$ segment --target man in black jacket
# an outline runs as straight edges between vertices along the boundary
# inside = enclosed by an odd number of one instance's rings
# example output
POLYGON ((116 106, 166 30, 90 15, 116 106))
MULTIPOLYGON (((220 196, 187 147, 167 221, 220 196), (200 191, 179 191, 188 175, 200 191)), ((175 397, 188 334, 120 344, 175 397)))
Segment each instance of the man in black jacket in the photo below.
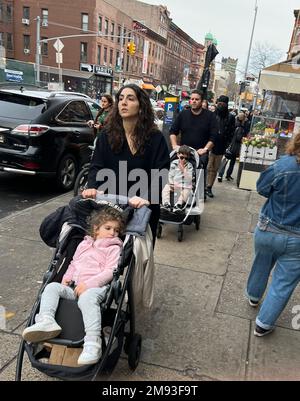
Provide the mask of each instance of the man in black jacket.
POLYGON ((207 180, 206 195, 213 198, 212 187, 214 183, 224 154, 226 150, 232 139, 235 129, 235 119, 233 115, 229 112, 228 107, 229 97, 221 95, 217 101, 216 117, 218 125, 218 134, 215 140, 214 146, 210 154, 209 159, 207 170, 208 171, 207 180))

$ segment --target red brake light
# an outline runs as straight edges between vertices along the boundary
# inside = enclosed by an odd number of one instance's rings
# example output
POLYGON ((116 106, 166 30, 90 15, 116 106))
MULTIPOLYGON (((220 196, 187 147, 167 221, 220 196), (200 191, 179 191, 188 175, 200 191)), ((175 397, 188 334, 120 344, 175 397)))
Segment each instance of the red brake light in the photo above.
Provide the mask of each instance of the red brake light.
POLYGON ((38 163, 32 162, 24 162, 22 163, 24 168, 30 169, 32 170, 36 170, 40 169, 40 165, 38 163))
POLYGON ((12 129, 12 134, 19 135, 23 135, 30 136, 34 137, 39 136, 45 133, 49 128, 48 126, 42 125, 18 125, 13 131, 12 129))

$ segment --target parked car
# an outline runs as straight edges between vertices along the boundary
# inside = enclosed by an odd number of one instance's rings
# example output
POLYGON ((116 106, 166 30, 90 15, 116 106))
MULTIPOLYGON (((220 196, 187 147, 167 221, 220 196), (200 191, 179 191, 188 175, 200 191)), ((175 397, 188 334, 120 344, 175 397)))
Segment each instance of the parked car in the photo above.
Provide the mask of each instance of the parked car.
POLYGON ((55 92, 35 90, 26 90, 22 87, 18 90, 0 90, 0 171, 16 173, 27 175, 48 175, 54 177, 59 188, 66 191, 73 188, 77 174, 82 165, 89 161, 91 151, 89 147, 94 142, 94 130, 85 123, 89 120, 94 119, 96 114, 99 109, 99 105, 86 95, 69 92, 55 92))

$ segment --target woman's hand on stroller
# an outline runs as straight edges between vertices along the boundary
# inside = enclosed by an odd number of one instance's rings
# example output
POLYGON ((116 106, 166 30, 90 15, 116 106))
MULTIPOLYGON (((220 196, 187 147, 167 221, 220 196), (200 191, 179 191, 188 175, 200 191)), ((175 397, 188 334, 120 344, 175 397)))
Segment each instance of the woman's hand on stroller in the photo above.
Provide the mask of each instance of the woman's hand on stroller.
POLYGON ((96 199, 97 194, 100 194, 98 195, 105 193, 102 191, 97 191, 96 189, 92 188, 90 189, 86 189, 81 193, 83 194, 81 194, 84 199, 90 198, 92 199, 96 199))
POLYGON ((87 290, 87 288, 86 284, 82 282, 82 283, 79 284, 75 287, 74 292, 77 297, 78 297, 87 290))
POLYGON ((131 198, 130 198, 128 202, 131 207, 136 208, 140 208, 144 206, 149 206, 150 204, 151 203, 147 200, 136 196, 131 198))

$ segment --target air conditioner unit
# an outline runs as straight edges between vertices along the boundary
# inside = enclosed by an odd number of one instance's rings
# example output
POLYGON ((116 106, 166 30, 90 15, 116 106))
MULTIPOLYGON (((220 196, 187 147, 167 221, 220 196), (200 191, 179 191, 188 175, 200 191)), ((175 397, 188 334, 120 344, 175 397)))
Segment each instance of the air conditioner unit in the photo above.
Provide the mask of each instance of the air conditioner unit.
POLYGON ((42 27, 48 27, 48 21, 42 21, 42 27))
POLYGON ((24 54, 30 54, 30 49, 26 49, 25 47, 24 52, 24 54))
POLYGON ((30 23, 30 20, 25 18, 22 18, 22 24, 27 25, 31 24, 30 23))

